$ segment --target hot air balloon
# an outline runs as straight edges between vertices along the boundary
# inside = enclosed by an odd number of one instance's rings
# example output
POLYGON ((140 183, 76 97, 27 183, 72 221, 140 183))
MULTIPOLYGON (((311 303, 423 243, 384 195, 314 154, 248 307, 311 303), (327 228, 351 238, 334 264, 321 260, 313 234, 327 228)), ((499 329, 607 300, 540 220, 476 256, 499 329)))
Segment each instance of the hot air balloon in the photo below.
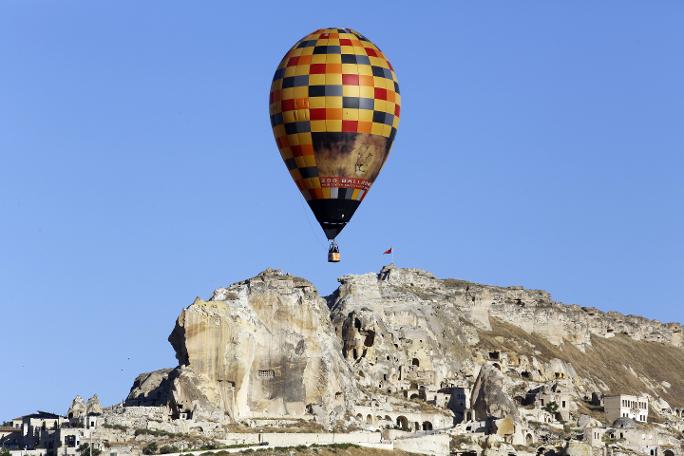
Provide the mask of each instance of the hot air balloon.
POLYGON ((351 29, 339 28, 318 29, 298 41, 286 54, 275 71, 270 93, 269 105, 271 122, 277 146, 291 176, 309 205, 330 243, 328 262, 340 261, 340 255, 335 239, 351 219, 355 211, 366 196, 387 158, 398 127, 400 112, 400 98, 398 82, 393 67, 378 47, 363 35, 351 29))

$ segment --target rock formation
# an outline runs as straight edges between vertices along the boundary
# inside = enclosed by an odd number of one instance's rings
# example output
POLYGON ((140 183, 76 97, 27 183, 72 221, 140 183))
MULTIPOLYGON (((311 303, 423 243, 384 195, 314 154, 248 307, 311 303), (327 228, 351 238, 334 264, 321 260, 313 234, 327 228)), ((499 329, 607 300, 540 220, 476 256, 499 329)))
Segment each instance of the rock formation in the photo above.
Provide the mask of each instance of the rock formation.
POLYGON ((168 402, 177 413, 188 413, 196 418, 243 421, 250 418, 301 418, 315 410, 323 410, 332 421, 345 413, 352 402, 359 394, 332 328, 326 304, 310 282, 276 271, 268 270, 253 278, 215 291, 211 299, 207 301, 197 298, 194 303, 182 311, 169 338, 180 365, 172 371, 164 370, 142 375, 137 378, 127 403, 154 404, 168 402))
MULTIPOLYGON (((683 410, 684 345, 681 325, 557 303, 544 291, 482 285, 460 280, 438 279, 426 271, 388 266, 376 274, 342 276, 338 289, 328 297, 321 297, 309 281, 269 269, 253 278, 216 290, 208 301, 198 298, 180 314, 169 338, 180 366, 138 375, 125 405, 167 407, 172 418, 190 418, 201 422, 250 424, 288 419, 314 421, 328 429, 338 425, 372 429, 393 428, 424 431, 469 421, 469 429, 489 429, 503 440, 495 445, 528 445, 546 431, 530 430, 529 423, 577 423, 583 429, 592 427, 603 418, 596 411, 602 395, 612 393, 646 394, 659 410, 683 410)), ((86 406, 75 399, 69 412, 82 413, 86 406)))
POLYGON ((141 374, 136 377, 129 393, 126 403, 131 406, 151 406, 168 403, 170 399, 170 376, 173 370, 167 368, 141 374))
POLYGON ((72 401, 67 413, 68 418, 80 418, 86 415, 86 403, 80 395, 76 395, 72 401))
POLYGON ((485 364, 482 367, 473 387, 471 406, 477 420, 482 420, 504 418, 518 416, 517 406, 506 393, 504 389, 505 378, 499 369, 490 364, 485 364))
POLYGON ((103 411, 98 395, 94 394, 91 398, 89 398, 86 404, 86 413, 89 415, 101 415, 103 411))

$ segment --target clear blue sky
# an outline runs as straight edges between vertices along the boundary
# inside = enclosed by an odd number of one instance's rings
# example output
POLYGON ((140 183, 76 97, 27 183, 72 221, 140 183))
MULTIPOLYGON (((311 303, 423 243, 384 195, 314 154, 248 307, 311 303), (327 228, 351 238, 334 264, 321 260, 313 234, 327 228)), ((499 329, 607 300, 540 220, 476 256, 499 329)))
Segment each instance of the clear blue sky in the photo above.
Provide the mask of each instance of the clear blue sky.
POLYGON ((106 404, 122 399, 138 372, 176 365, 167 337, 181 308, 223 286, 273 266, 312 280, 324 294, 333 291, 338 275, 376 271, 389 259, 380 252, 394 245, 399 265, 429 269, 438 276, 547 289, 560 301, 683 322, 684 230, 684 5, 681 1, 487 2, 278 2, 267 6, 261 2, 232 2, 112 1, 106 2, 5 0, 0 5, 0 341, 3 353, 0 380, 0 419, 42 408, 64 413, 72 396, 98 393, 106 404), (301 36, 326 25, 356 28, 380 46, 396 68, 403 94, 402 120, 390 159, 368 197, 340 238, 344 259, 338 266, 325 263, 325 241, 281 161, 270 131, 267 102, 272 72, 284 53, 301 36))

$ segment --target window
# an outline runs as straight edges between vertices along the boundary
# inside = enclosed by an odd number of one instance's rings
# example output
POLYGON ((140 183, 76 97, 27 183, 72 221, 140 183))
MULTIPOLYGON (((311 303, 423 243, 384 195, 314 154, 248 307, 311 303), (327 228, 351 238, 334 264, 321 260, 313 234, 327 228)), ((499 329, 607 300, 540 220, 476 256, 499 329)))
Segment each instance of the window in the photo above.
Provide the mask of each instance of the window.
POLYGON ((562 408, 565 408, 566 406, 566 401, 562 401, 562 408))
POLYGON ((257 374, 257 378, 262 379, 271 379, 275 377, 274 372, 273 370, 268 369, 264 369, 262 370, 258 370, 257 374))

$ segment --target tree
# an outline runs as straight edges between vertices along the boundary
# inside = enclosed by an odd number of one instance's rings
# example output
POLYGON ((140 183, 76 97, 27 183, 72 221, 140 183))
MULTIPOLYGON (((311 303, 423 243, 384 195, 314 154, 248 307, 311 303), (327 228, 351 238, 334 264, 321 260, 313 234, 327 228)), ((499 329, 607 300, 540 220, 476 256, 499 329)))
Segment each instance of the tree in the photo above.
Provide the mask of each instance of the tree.
POLYGON ((11 456, 11 454, 9 450, 5 448, 1 448, 0 451, 0 456, 11 456))
POLYGON ((555 401, 548 403, 543 409, 550 413, 555 417, 556 413, 557 412, 559 407, 557 403, 555 401))
MULTIPOLYGON (((79 446, 78 450, 81 455, 82 456, 90 456, 90 446, 88 443, 84 443, 79 446)), ((94 447, 92 449, 92 456, 99 456, 102 452, 101 450, 94 447)))
POLYGON ((148 455, 152 455, 157 453, 157 445, 155 442, 151 442, 145 446, 142 450, 143 454, 148 455))

